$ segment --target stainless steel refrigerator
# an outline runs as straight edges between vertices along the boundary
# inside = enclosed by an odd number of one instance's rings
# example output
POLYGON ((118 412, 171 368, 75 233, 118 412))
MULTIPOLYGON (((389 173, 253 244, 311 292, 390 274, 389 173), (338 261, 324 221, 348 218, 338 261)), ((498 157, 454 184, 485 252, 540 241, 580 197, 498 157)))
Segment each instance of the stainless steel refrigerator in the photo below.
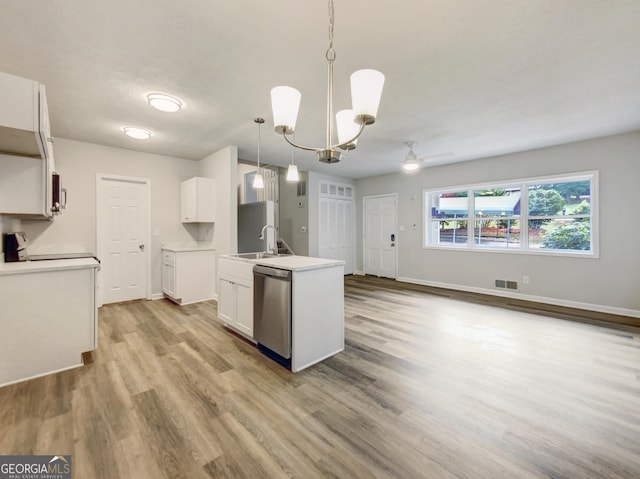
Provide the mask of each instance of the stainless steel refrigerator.
POLYGON ((259 239, 260 232, 265 225, 269 225, 274 226, 274 201, 259 202, 243 204, 238 207, 238 253, 269 251, 274 246, 274 231, 270 228, 265 232, 264 239, 259 239))

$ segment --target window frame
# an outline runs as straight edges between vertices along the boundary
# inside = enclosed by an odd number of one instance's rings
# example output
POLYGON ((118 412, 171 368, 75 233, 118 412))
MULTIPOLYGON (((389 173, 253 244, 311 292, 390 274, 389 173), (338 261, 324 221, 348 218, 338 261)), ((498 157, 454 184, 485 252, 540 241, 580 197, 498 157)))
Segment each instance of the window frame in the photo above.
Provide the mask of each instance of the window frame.
POLYGON ((562 256, 591 258, 595 259, 599 258, 599 171, 594 170, 535 177, 521 178, 512 180, 449 186, 442 188, 433 188, 423 189, 423 195, 422 200, 423 210, 422 249, 468 251, 514 254, 562 256), (569 218, 590 218, 591 242, 591 250, 543 249, 529 247, 529 219, 548 219, 567 218, 567 216, 530 216, 528 207, 529 187, 534 185, 578 182, 581 181, 590 181, 590 213, 586 215, 570 215, 569 218), (520 214, 510 218, 517 218, 520 224, 520 246, 490 246, 475 243, 475 228, 476 222, 482 215, 476 215, 474 191, 492 189, 519 189, 521 194, 520 199, 520 214), (439 219, 431 216, 431 203, 432 195, 461 192, 467 190, 468 207, 466 220, 467 224, 467 242, 462 244, 437 244, 432 237, 431 224, 439 219))

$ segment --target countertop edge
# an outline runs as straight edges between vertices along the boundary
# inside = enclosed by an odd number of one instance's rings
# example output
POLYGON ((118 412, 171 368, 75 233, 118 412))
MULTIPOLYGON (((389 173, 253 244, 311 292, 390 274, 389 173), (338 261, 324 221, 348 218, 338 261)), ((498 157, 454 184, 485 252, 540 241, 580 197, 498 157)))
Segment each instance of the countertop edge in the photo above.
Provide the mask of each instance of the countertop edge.
POLYGON ((239 262, 270 267, 287 270, 294 272, 300 272, 335 267, 344 266, 345 262, 346 261, 302 256, 298 258, 312 258, 318 261, 314 264, 300 265, 283 264, 282 261, 290 261, 298 255, 289 255, 280 257, 272 258, 254 259, 240 258, 229 255, 224 255, 219 257, 219 259, 226 259, 239 262))
POLYGON ((67 270, 71 270, 93 268, 99 268, 100 264, 93 258, 82 258, 80 259, 62 259, 43 261, 32 261, 9 263, 0 263, 0 276, 4 276, 42 272, 67 270))

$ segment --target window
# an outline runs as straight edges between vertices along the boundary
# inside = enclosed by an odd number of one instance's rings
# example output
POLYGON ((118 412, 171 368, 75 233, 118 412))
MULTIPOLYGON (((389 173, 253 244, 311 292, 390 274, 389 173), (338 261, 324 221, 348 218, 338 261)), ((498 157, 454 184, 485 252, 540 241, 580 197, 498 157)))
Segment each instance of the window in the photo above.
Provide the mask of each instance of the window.
POLYGON ((568 176, 527 179, 498 184, 473 185, 446 190, 424 191, 425 213, 425 247, 442 247, 481 250, 495 250, 539 253, 596 255, 595 237, 596 188, 597 172, 588 172, 568 176))

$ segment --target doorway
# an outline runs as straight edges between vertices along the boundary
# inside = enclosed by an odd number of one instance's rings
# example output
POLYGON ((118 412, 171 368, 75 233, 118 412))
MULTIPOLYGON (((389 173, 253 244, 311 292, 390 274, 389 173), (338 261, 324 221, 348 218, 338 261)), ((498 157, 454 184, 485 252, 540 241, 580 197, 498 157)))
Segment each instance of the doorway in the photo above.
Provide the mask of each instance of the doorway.
POLYGON ((363 197, 363 219, 364 223, 363 228, 364 233, 363 242, 363 266, 364 274, 396 279, 397 275, 397 239, 396 235, 397 221, 397 194, 363 197))
POLYGON ((102 264, 98 276, 98 305, 144 298, 150 298, 151 275, 150 250, 150 179, 125 177, 112 175, 98 174, 96 178, 96 224, 97 252, 102 264))

